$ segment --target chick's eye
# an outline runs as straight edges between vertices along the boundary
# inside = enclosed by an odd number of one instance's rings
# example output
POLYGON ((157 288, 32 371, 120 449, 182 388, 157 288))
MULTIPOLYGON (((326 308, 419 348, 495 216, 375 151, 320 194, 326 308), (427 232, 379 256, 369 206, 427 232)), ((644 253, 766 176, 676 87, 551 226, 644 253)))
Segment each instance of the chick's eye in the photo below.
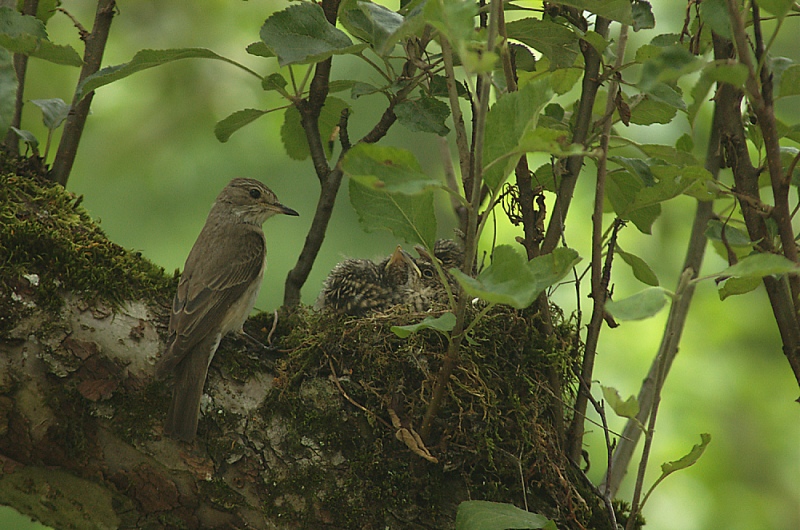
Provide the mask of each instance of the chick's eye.
POLYGON ((261 196, 261 191, 256 188, 251 188, 249 192, 250 197, 254 199, 259 199, 261 196))
POLYGON ((428 269, 426 269, 422 271, 423 276, 426 278, 433 278, 434 275, 432 270, 428 269))

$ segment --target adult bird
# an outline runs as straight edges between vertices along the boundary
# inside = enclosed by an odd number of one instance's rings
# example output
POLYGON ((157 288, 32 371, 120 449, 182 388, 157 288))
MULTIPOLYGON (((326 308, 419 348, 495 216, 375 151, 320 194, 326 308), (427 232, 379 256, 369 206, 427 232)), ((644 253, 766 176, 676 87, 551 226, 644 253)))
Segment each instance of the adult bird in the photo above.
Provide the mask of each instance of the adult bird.
POLYGON ((266 241, 261 225, 269 218, 277 214, 297 216, 297 212, 281 204, 269 188, 257 180, 236 177, 221 191, 214 203, 204 225, 187 258, 173 303, 166 350, 156 365, 156 376, 163 377, 174 374, 174 389, 164 429, 165 434, 183 441, 192 441, 196 435, 201 398, 209 366, 223 336, 232 331, 243 333, 242 326, 253 308, 261 285, 266 263, 266 241))

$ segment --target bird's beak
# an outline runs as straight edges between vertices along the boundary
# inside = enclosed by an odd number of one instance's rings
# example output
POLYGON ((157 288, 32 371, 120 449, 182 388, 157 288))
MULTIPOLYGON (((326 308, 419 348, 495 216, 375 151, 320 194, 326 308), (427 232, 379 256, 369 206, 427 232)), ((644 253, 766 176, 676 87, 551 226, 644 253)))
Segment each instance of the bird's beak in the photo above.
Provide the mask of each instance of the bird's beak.
POLYGON ((400 245, 398 245, 387 263, 386 268, 387 270, 397 264, 401 262, 405 262, 411 269, 415 271, 417 275, 422 276, 421 272, 410 254, 403 250, 400 245))
POLYGON ((279 203, 273 203, 268 205, 268 208, 278 213, 293 216, 299 216, 299 213, 294 210, 279 203))

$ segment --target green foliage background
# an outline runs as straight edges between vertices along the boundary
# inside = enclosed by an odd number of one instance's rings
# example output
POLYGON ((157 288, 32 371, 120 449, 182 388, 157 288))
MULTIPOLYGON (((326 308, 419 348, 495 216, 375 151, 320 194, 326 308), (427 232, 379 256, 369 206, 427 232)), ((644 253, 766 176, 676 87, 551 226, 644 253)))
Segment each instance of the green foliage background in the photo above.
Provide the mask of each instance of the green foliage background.
MULTIPOLYGON (((245 107, 266 108, 283 104, 275 93, 266 93, 245 73, 218 61, 186 60, 142 73, 98 90, 69 185, 70 190, 85 195, 84 204, 113 240, 144 255, 170 272, 181 267, 218 191, 234 176, 254 177, 268 183, 284 203, 300 212, 300 218, 277 218, 266 223, 269 267, 257 308, 269 311, 281 304, 284 279, 299 253, 315 207, 318 187, 311 163, 289 160, 280 141, 281 111, 261 119, 220 144, 213 135, 214 124, 232 112, 245 107)), ((658 463, 678 459, 699 441, 699 432, 709 432, 714 438, 700 462, 663 482, 644 510, 651 529, 800 529, 800 412, 794 400, 799 393, 783 355, 764 289, 719 302, 714 284, 706 281, 698 288, 678 357, 665 387, 647 483, 658 477, 658 463)), ((140 1, 120 3, 121 14, 114 20, 104 65, 126 62, 140 48, 206 47, 262 72, 269 62, 247 54, 243 48, 258 39, 259 29, 269 14, 286 6, 286 2, 260 0, 181 2, 140 1)), ((660 341, 664 315, 602 331, 595 377, 603 384, 617 388, 624 397, 636 393, 660 341)), ((684 197, 668 202, 651 238, 631 228, 621 233, 621 248, 646 259, 666 288, 675 287, 694 208, 693 200, 684 197)), ((396 243, 387 233, 363 233, 351 208, 343 185, 324 246, 304 291, 304 302, 312 304, 327 272, 344 257, 375 257, 388 254, 396 243)), ((69 101, 79 70, 30 61, 26 99, 59 97, 69 101)), ((569 245, 588 258, 594 169, 590 162, 579 185, 568 222, 569 245)), ((411 133, 396 124, 382 144, 411 148, 427 171, 442 174, 437 141, 433 134, 411 133)), ((682 0, 653 1, 657 30, 631 35, 630 54, 658 33, 681 31, 686 2, 682 0)), ((669 145, 690 128, 681 115, 668 126, 632 126, 621 133, 669 145)), ((381 107, 382 99, 365 97, 355 101, 350 136, 361 137, 381 107)), ((58 14, 48 25, 51 40, 83 49, 70 20, 58 14)), ((642 289, 621 259, 612 276, 615 298, 621 299, 642 289)), ((605 466, 605 448, 599 426, 586 439, 592 462, 591 476, 597 483, 605 466)), ((553 299, 569 314, 579 302, 585 312, 591 307, 584 288, 579 300, 572 285, 561 285, 553 299)), ((338 79, 365 73, 353 58, 335 57, 334 74, 338 79)), ((38 108, 27 104, 22 126, 45 138, 38 108)), ((94 8, 87 2, 65 2, 64 7, 90 27, 94 8)), ((788 30, 776 47, 776 54, 797 58, 796 33, 788 30)), ((703 109, 697 119, 695 145, 703 146, 710 124, 710 109, 703 109)), ((796 98, 782 101, 778 111, 787 124, 800 121, 796 98)), ((447 237, 455 223, 442 199, 438 236, 447 237)), ((498 217, 497 243, 514 244, 515 231, 498 217)), ((708 252, 704 272, 713 273, 726 265, 714 252, 708 252)), ((620 497, 629 499, 633 476, 628 476, 620 497)), ((3 520, 0 512, 0 526, 22 528, 22 523, 3 520)), ((611 428, 620 431, 625 422, 611 417, 611 428)), ((532 161, 533 169, 545 159, 532 161)))

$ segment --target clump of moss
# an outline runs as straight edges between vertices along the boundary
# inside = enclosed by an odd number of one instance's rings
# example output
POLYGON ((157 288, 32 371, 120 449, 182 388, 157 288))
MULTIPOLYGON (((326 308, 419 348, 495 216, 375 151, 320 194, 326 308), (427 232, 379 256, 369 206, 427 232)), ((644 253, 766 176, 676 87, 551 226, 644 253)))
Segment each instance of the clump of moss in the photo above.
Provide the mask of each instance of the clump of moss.
POLYGON ((166 303, 174 290, 176 279, 165 275, 164 270, 141 257, 111 242, 80 205, 81 199, 33 170, 21 160, 0 154, 0 336, 12 328, 28 307, 21 303, 24 294, 31 296, 37 308, 56 312, 62 305, 61 292, 74 292, 88 301, 102 301, 113 307, 127 300, 146 298, 166 303))
POLYGON ((397 439, 390 418, 391 409, 409 429, 418 429, 431 394, 431 387, 447 347, 447 337, 430 329, 402 339, 391 332, 391 326, 416 323, 426 316, 401 310, 359 319, 300 310, 286 320, 281 346, 289 354, 277 362, 274 386, 261 411, 267 425, 275 416, 291 423, 280 449, 295 459, 285 474, 293 480, 277 480, 268 487, 273 503, 264 509, 286 518, 288 510, 300 526, 312 523, 321 511, 328 514, 332 526, 354 528, 398 528, 422 515, 414 511, 425 506, 424 521, 437 527, 451 527, 457 503, 468 498, 523 504, 572 528, 575 521, 587 521, 597 500, 579 492, 568 478, 570 471, 561 451, 557 402, 569 401, 574 384, 569 368, 576 358, 574 329, 568 322, 559 323, 552 334, 542 334, 536 313, 496 307, 476 325, 468 341, 464 341, 459 364, 451 378, 448 396, 436 420, 428 448, 439 462, 428 462, 397 439), (328 473, 316 466, 303 466, 304 458, 313 459, 315 452, 338 456, 339 465, 328 473), (314 506, 314 510, 290 509, 286 505, 314 506), (562 381, 554 395, 553 376, 562 381))

